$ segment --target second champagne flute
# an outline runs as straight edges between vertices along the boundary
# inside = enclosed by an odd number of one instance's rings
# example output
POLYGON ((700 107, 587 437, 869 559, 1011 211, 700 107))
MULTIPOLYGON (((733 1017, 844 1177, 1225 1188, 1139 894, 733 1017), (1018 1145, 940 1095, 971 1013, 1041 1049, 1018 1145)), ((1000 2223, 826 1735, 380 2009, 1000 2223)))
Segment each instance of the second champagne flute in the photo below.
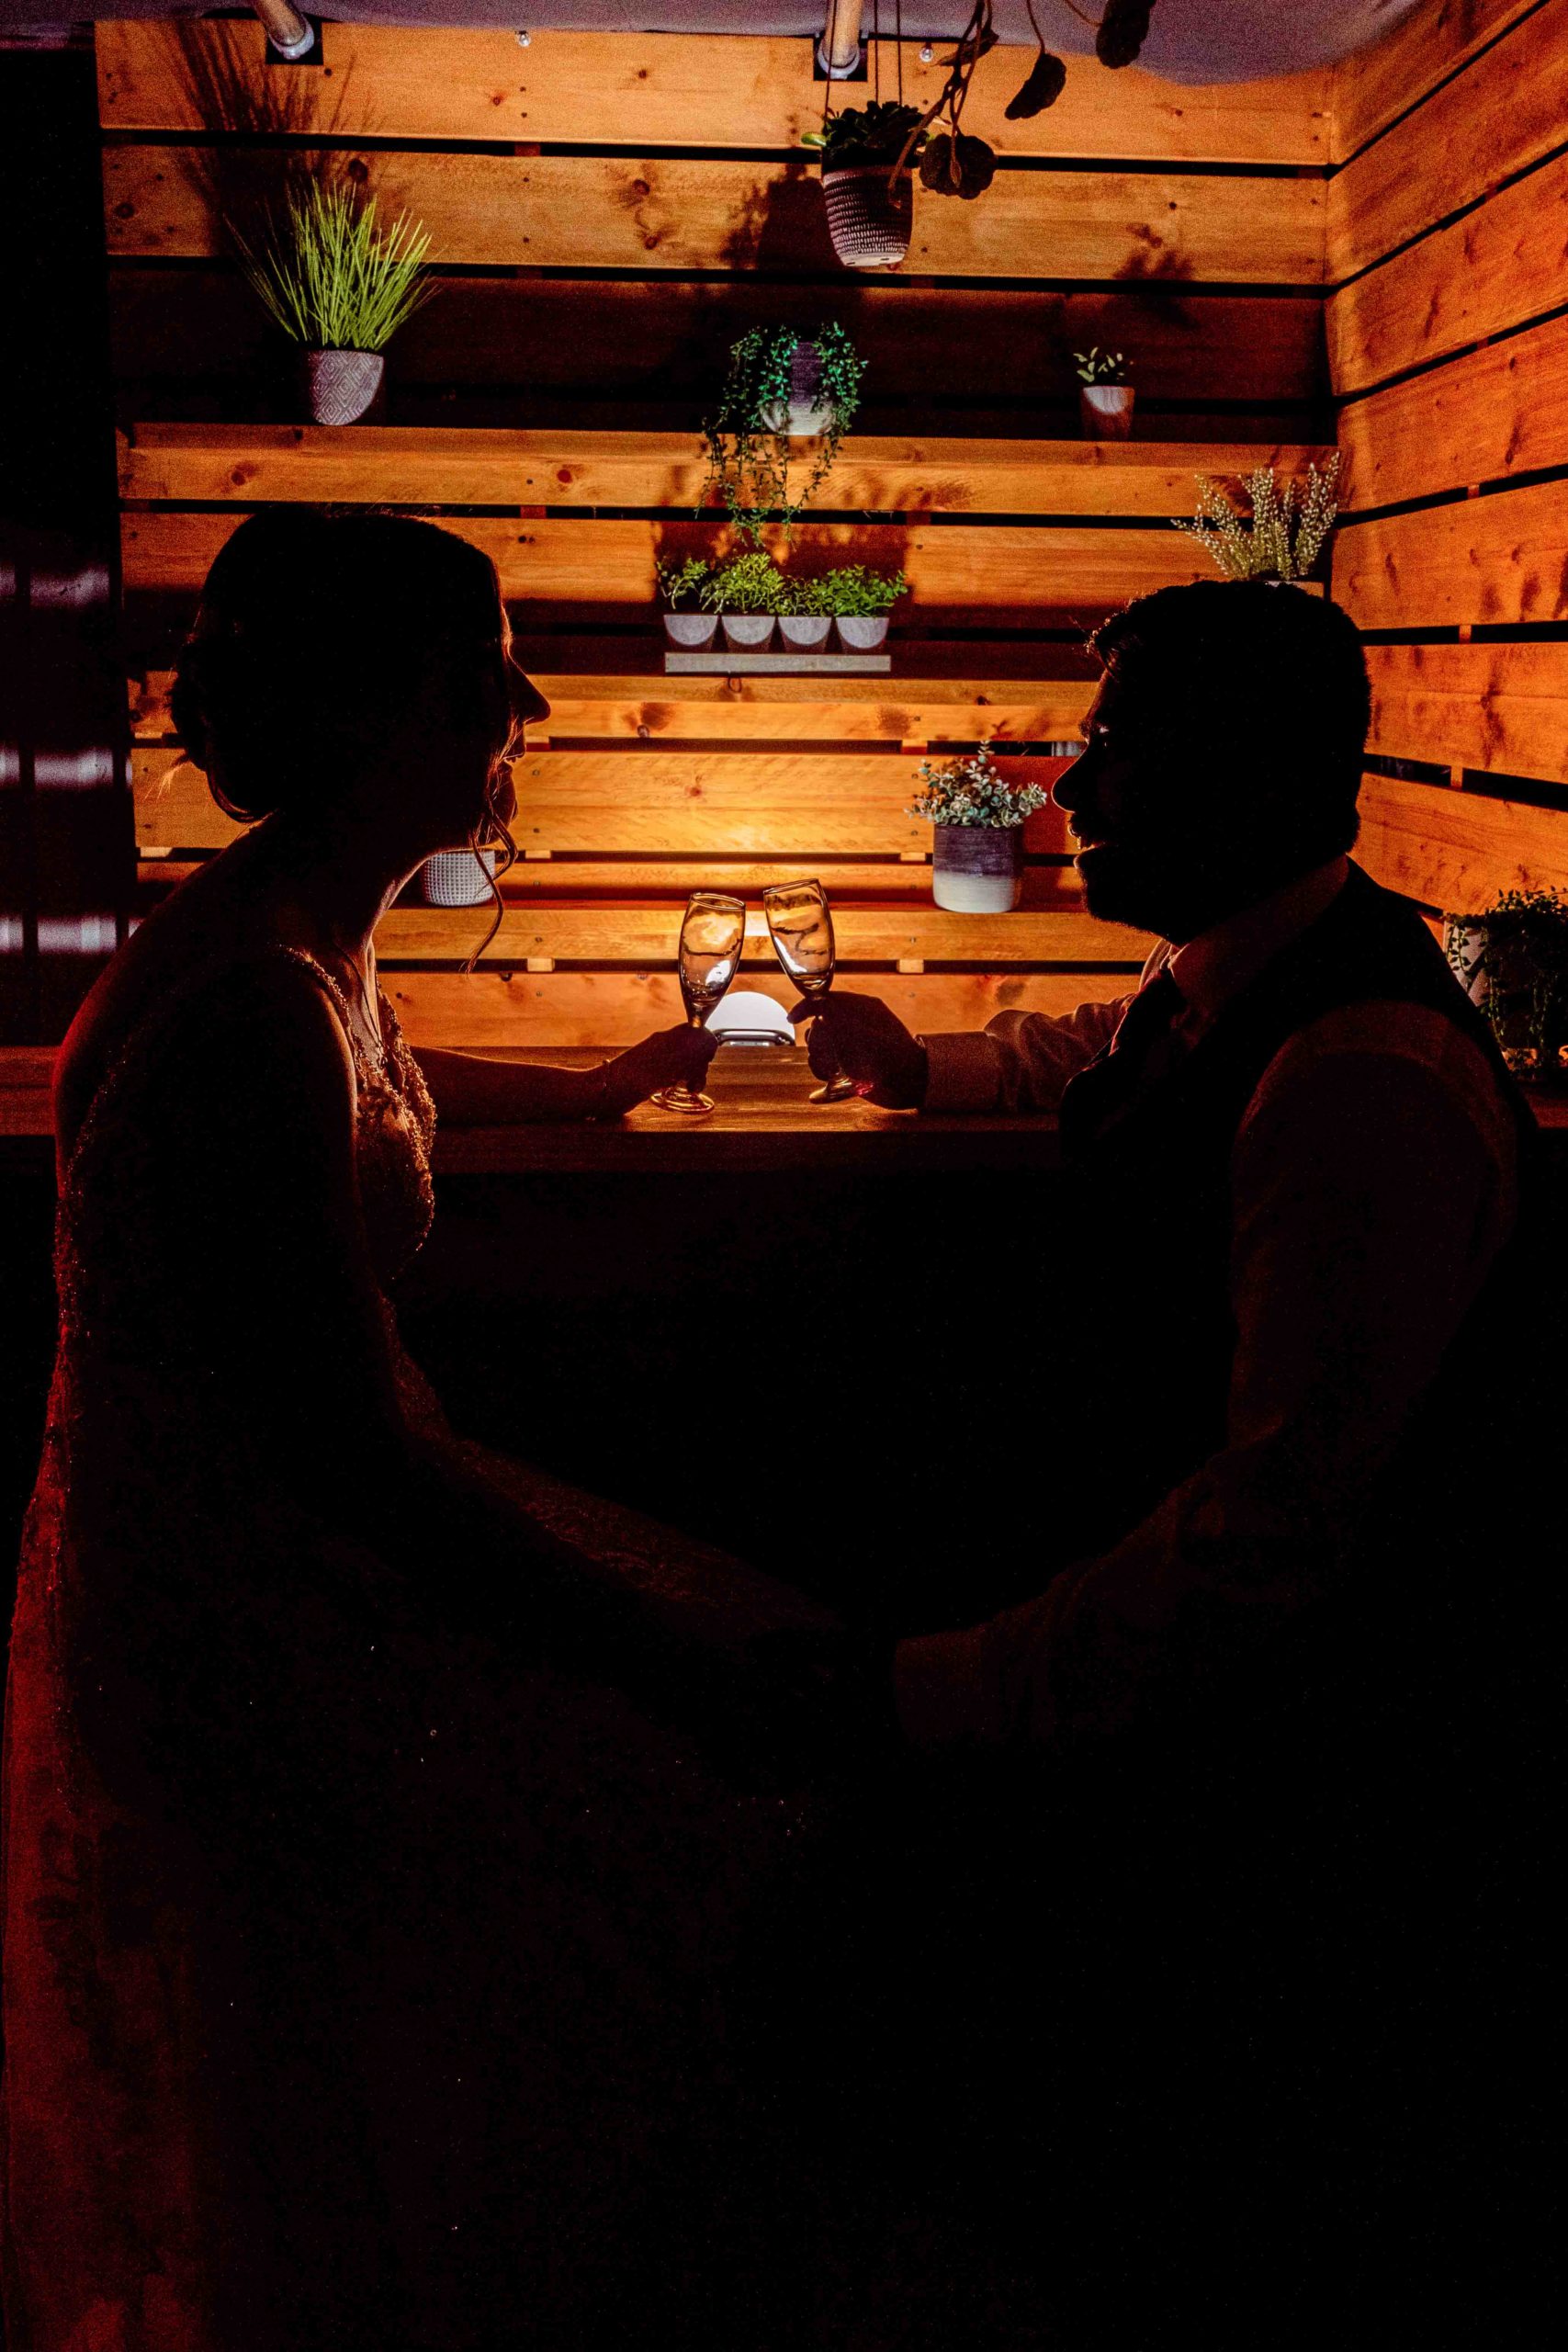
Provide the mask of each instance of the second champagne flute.
MULTIPOLYGON (((714 892, 697 891, 690 897, 682 925, 678 953, 678 978, 690 1024, 700 1028, 732 983, 740 959, 745 931, 745 908, 743 900, 714 892)), ((676 1085, 660 1090, 650 1099, 661 1109, 693 1114, 711 1113, 716 1106, 709 1094, 676 1085)))
MULTIPOLYGON (((831 913, 821 881, 813 878, 771 888, 763 891, 763 902, 773 944, 784 971, 808 1000, 824 999, 831 986, 835 967, 835 943, 831 913)), ((812 1102, 832 1102, 857 1095, 858 1088, 840 1069, 809 1095, 812 1102)))

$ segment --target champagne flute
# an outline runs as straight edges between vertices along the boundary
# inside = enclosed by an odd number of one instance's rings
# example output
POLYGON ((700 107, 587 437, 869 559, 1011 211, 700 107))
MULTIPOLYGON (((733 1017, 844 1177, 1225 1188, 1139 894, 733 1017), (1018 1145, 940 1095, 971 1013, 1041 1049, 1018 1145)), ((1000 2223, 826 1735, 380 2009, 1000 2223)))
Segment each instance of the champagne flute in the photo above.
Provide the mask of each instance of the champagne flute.
MULTIPOLYGON (((786 975, 807 999, 824 999, 831 986, 835 967, 835 944, 832 920, 827 896, 819 880, 807 879, 764 889, 763 902, 773 948, 786 975)), ((840 1069, 822 1086, 813 1091, 809 1099, 817 1102, 831 1102, 857 1095, 857 1086, 840 1069)))
MULTIPOLYGON (((745 905, 741 899, 714 892, 698 890, 690 896, 682 924, 678 953, 678 978, 690 1024, 700 1028, 728 989, 739 967, 745 933, 745 905)), ((690 1114, 706 1114, 716 1107, 711 1096, 678 1084, 657 1091, 650 1100, 661 1109, 690 1114)))

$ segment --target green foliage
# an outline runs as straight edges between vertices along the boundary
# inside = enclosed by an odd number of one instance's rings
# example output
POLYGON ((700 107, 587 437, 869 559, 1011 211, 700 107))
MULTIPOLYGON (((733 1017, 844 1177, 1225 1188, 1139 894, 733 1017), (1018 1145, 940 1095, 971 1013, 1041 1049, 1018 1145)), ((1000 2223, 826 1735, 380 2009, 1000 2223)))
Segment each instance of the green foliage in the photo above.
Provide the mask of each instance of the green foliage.
POLYGON ((788 601, 784 609, 791 617, 818 617, 831 615, 836 611, 829 574, 806 577, 793 576, 785 581, 788 601))
POLYGON ((688 556, 679 566, 656 564, 658 581, 668 608, 672 611, 680 609, 683 603, 697 600, 701 590, 710 574, 711 567, 696 556, 688 556))
POLYGON ((996 829, 1014 829, 1048 802, 1049 794, 1035 783, 1015 786, 1004 779, 991 759, 991 745, 984 744, 973 754, 939 763, 924 762, 918 772, 923 786, 906 813, 939 825, 996 829))
POLYGON ((1556 889, 1501 893, 1483 913, 1445 917, 1445 949, 1450 965, 1470 994, 1483 1007, 1507 1063, 1521 1076, 1539 1076, 1560 1068, 1568 1040, 1568 906, 1556 889))
POLYGON ((1132 364, 1122 352, 1100 351, 1098 345, 1093 345, 1088 354, 1075 352, 1073 356, 1077 375, 1085 385, 1092 386, 1098 384, 1120 386, 1127 382, 1132 364))
POLYGON ((787 535, 827 476, 858 406, 864 367, 844 328, 829 321, 805 336, 793 327, 753 328, 731 345, 728 367, 716 415, 703 424, 709 464, 697 513, 717 497, 738 532, 755 542, 766 522, 782 523, 787 535), (801 344, 814 350, 819 372, 818 397, 828 411, 827 430, 818 437, 805 486, 791 497, 792 440, 768 420, 790 400, 792 362, 801 344))
MULTIPOLYGON (((823 130, 803 133, 802 144, 819 149, 824 170, 895 164, 922 120, 920 108, 894 102, 871 101, 865 107, 846 107, 829 117, 823 130)), ((923 141, 923 131, 910 151, 917 155, 923 141)))
POLYGON ((699 590, 699 601, 705 609, 717 614, 774 615, 793 609, 789 602, 790 586, 770 555, 757 548, 733 555, 711 572, 699 590))
POLYGON ((288 196, 282 222, 269 216, 265 248, 257 254, 230 224, 246 276, 261 301, 286 334, 309 348, 378 352, 427 297, 429 288, 419 277, 429 245, 429 234, 402 214, 389 231, 377 227, 375 200, 343 186, 330 187, 312 180, 288 196))
POLYGON ((1316 464, 1309 465, 1306 488, 1296 517, 1298 485, 1293 480, 1278 485, 1272 468, 1260 468, 1244 479, 1243 487, 1250 503, 1250 514, 1243 515, 1222 488, 1206 476, 1196 476, 1201 497, 1195 520, 1175 520, 1174 526, 1197 539, 1225 575, 1239 579, 1271 577, 1290 581, 1308 578, 1337 514, 1338 454, 1334 453, 1320 473, 1316 464))
POLYGON ((808 584, 815 600, 809 609, 848 617, 877 617, 888 613, 900 596, 907 593, 908 583, 904 571, 882 574, 860 564, 835 568, 808 584))

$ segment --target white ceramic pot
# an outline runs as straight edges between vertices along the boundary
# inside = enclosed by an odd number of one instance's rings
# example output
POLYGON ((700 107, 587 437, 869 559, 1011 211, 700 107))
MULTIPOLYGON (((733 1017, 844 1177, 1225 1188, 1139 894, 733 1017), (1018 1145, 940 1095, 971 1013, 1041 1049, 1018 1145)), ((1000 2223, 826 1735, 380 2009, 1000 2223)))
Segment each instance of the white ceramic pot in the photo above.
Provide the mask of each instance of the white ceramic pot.
POLYGON ((1010 911, 1017 906, 1021 891, 1024 866, 1023 827, 936 826, 934 831, 932 893, 937 906, 959 912, 987 913, 1010 911))
POLYGON ((385 365, 383 354, 343 349, 309 350, 305 355, 308 401, 312 421, 321 425, 345 425, 362 418, 373 404, 381 387, 385 365))
POLYGON ((782 642, 789 649, 801 651, 818 650, 826 644, 831 625, 830 617, 824 616, 784 616, 780 617, 778 625, 782 642))
POLYGON ((1125 385, 1080 385, 1080 416, 1086 436, 1099 439, 1120 439, 1129 437, 1134 400, 1134 388, 1125 385))
POLYGON ((836 624, 840 642, 846 650, 853 651, 867 651, 878 649, 886 643, 888 628, 887 616, 839 616, 836 624))
POLYGON ((772 639, 776 618, 770 615, 726 615, 722 616, 726 642, 732 650, 756 651, 764 650, 772 639))
POLYGON ((703 650, 712 645, 717 630, 717 616, 701 613, 665 612, 662 616, 666 640, 671 646, 691 650, 703 650))
POLYGON ((425 859, 422 876, 423 896, 427 904, 435 907, 468 907, 487 903, 492 899, 491 885, 496 868, 496 852, 490 850, 479 852, 468 847, 458 850, 438 853, 425 859))

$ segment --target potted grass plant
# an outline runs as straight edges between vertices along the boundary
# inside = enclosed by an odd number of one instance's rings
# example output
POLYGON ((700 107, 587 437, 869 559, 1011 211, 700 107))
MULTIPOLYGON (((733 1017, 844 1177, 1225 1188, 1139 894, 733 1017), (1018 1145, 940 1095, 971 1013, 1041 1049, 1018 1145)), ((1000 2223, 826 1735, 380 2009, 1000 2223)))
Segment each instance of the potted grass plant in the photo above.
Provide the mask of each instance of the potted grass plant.
POLYGON ((349 187, 310 181, 289 195, 282 219, 271 220, 258 251, 231 229, 249 283, 275 322, 303 352, 306 396, 310 418, 320 424, 344 425, 363 419, 382 389, 386 345, 429 295, 422 271, 429 245, 428 232, 401 215, 388 230, 378 225, 376 201, 349 187))
POLYGON ((783 573, 766 550, 753 548, 736 553, 712 571, 698 591, 703 607, 721 617, 727 645, 734 650, 765 651, 773 636, 776 618, 788 605, 790 590, 783 573))
POLYGON ((1485 1012, 1504 1058, 1516 1077, 1529 1084, 1560 1078, 1568 1067, 1568 904, 1556 889, 1504 892, 1481 914, 1445 916, 1443 943, 1451 967, 1474 1002, 1485 1012))
POLYGON ((707 469, 697 513, 720 501, 738 533, 756 542, 764 523, 782 523, 786 532, 826 480, 859 403, 863 366, 846 330, 827 321, 807 335, 791 327, 753 328, 731 345, 726 378, 715 415, 704 423, 707 469), (813 436, 818 443, 800 489, 791 489, 792 440, 813 436))
POLYGON ((1315 463, 1309 465, 1304 491, 1292 479, 1279 484, 1272 468, 1260 468, 1242 480, 1251 511, 1242 514, 1227 492, 1208 476, 1196 476, 1200 503, 1194 520, 1175 520, 1175 526, 1197 540, 1226 577, 1296 582, 1307 580, 1329 535, 1337 515, 1339 459, 1337 452, 1329 455, 1321 471, 1315 463))
POLYGON ((1135 394, 1128 379, 1131 363, 1122 352, 1102 351, 1095 345, 1089 352, 1073 354, 1079 382, 1080 416, 1086 437, 1100 439, 1129 438, 1135 394))
POLYGON ((666 641, 672 647, 692 650, 705 650, 712 645, 717 630, 717 613, 681 608, 685 605, 696 606, 701 590, 712 573, 710 565, 694 556, 688 556, 678 565, 657 564, 656 571, 665 606, 662 616, 666 641))
POLYGON ((1037 784, 1012 785, 996 768, 988 743, 973 753, 940 762, 924 762, 918 772, 922 786, 907 813, 931 822, 934 828, 932 893, 936 905, 953 911, 987 912, 1011 911, 1021 898, 1024 865, 1023 828, 1026 819, 1047 803, 1049 794, 1037 784))
POLYGON ((815 586, 835 620, 840 643, 849 651, 868 651, 880 648, 886 639, 890 610, 908 586, 903 571, 885 574, 862 565, 849 565, 831 570, 815 586))

